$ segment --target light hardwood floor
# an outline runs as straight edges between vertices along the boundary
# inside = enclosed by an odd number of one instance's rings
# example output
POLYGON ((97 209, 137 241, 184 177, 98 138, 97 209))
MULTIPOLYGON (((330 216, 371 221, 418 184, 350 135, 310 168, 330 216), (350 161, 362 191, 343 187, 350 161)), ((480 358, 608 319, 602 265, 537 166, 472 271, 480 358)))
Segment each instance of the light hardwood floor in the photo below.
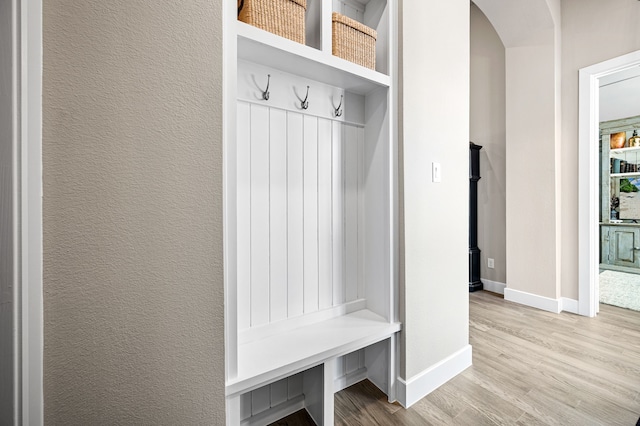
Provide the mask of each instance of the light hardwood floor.
MULTIPOLYGON (((602 304, 600 314, 594 319, 565 313, 553 314, 505 301, 499 296, 486 292, 470 293, 470 342, 473 347, 473 366, 406 410, 398 405, 386 403, 386 396, 367 380, 337 393, 335 403, 336 425, 558 425, 635 425, 640 415, 640 313, 602 304)), ((280 426, 314 424, 309 418, 298 413, 298 418, 291 417, 275 423, 280 426)))

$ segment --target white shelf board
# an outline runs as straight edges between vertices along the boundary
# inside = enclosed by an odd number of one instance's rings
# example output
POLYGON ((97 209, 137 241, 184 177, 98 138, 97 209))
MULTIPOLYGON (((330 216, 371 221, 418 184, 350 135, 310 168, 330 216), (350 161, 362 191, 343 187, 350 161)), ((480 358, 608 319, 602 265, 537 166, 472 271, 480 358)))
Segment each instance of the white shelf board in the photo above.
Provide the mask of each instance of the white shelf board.
POLYGON ((640 176, 640 172, 629 172, 627 173, 614 173, 610 174, 610 177, 614 178, 615 177, 635 177, 640 176))
POLYGON ((238 58, 268 66, 330 85, 342 88, 350 92, 365 95, 377 88, 390 86, 391 80, 389 76, 337 57, 331 54, 287 39, 242 22, 238 20, 237 24, 238 44, 238 58))
POLYGON ((380 316, 368 310, 365 309, 325 321, 297 328, 281 334, 239 345, 238 350, 238 377, 227 381, 226 386, 226 396, 240 394, 320 364, 329 359, 347 354, 390 337, 401 329, 401 323, 390 323, 380 316))
POLYGON ((612 154, 618 153, 621 154, 636 151, 640 151, 640 147, 624 147, 626 148, 611 149, 610 152, 612 154))

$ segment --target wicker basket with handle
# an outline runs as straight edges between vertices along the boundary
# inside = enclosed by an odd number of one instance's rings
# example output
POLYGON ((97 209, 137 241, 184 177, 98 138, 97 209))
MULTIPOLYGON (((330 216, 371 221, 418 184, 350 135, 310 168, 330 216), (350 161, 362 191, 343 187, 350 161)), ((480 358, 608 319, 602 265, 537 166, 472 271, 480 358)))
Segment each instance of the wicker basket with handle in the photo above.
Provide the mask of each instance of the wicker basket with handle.
POLYGON ((238 19, 244 22, 270 32, 303 44, 305 43, 305 22, 306 0, 238 0, 238 19))
POLYGON ((338 13, 334 12, 332 16, 332 53, 336 56, 361 65, 371 69, 375 69, 375 45, 377 36, 377 32, 373 29, 355 20, 338 13))

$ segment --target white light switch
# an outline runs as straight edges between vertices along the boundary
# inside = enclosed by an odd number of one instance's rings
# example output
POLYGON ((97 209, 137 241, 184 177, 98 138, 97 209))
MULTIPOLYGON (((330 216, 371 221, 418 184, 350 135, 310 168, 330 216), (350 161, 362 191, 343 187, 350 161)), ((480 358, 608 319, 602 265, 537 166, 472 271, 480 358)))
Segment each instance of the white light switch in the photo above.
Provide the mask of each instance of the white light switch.
POLYGON ((433 162, 432 165, 432 182, 437 183, 441 182, 441 164, 437 162, 433 162))

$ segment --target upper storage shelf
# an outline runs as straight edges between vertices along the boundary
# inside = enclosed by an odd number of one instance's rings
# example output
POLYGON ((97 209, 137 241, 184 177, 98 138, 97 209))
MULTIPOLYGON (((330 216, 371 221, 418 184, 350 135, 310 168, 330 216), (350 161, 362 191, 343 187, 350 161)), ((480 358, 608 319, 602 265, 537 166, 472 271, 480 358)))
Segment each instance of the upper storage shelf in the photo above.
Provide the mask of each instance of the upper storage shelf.
POLYGON ((389 75, 389 18, 387 0, 336 0, 332 1, 308 0, 305 20, 306 44, 299 43, 239 21, 237 23, 238 45, 238 58, 257 63, 337 87, 341 87, 350 92, 365 95, 378 88, 387 88, 392 84, 389 75), (376 71, 337 57, 332 54, 332 15, 334 11, 348 16, 376 30, 378 35, 376 43, 376 71))
POLYGON ((262 64, 290 73, 307 77, 313 80, 339 87, 351 92, 364 95, 379 87, 390 87, 390 77, 388 76, 318 50, 286 39, 242 22, 238 22, 238 58, 262 64))

